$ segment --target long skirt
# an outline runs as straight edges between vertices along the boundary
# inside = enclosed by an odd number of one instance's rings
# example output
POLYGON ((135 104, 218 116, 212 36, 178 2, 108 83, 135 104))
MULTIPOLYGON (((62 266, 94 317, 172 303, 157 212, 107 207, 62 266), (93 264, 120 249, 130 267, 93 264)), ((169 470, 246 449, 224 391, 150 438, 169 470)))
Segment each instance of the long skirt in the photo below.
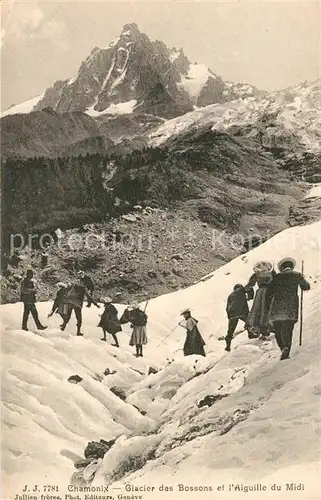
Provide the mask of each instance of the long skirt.
POLYGON ((134 326, 133 329, 131 337, 129 343, 130 346, 147 344, 147 339, 146 326, 134 326))
POLYGON ((259 288, 258 289, 255 295, 254 301, 246 323, 247 330, 252 333, 256 333, 261 335, 265 335, 269 333, 270 329, 269 322, 269 316, 270 304, 271 302, 269 288, 264 286, 259 288))
POLYGON ((192 331, 187 331, 185 342, 183 348, 184 356, 192 355, 194 355, 192 354, 205 356, 205 352, 204 347, 205 343, 198 330, 195 326, 192 331))

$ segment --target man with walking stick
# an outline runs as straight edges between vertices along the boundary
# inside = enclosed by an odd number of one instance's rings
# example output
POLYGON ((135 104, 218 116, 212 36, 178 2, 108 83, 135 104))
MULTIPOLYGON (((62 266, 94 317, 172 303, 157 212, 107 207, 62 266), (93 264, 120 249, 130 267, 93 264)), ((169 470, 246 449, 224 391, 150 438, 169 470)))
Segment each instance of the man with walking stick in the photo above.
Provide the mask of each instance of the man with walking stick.
MULTIPOLYGON (((289 358, 291 348, 294 325, 298 322, 299 308, 298 288, 301 287, 301 293, 310 289, 310 284, 304 277, 302 273, 294 271, 296 263, 294 259, 290 257, 286 257, 278 263, 279 274, 275 275, 271 287, 271 291, 272 299, 269 320, 272 326, 272 331, 274 331, 276 340, 281 352, 281 360, 289 358)), ((302 313, 303 297, 301 294, 300 342, 300 346, 302 343, 302 313)))

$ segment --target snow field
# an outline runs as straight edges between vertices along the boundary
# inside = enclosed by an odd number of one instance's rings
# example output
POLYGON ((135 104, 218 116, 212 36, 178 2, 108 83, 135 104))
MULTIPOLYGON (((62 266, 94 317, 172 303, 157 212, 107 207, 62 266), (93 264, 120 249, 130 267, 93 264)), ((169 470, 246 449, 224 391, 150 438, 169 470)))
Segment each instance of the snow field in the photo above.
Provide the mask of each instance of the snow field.
POLYGON ((188 93, 191 98, 196 100, 207 82, 210 76, 214 77, 213 76, 205 65, 199 64, 191 64, 187 75, 182 75, 179 85, 181 87, 188 93))
MULTIPOLYGON (((148 304, 148 343, 144 350, 144 358, 136 359, 128 345, 130 330, 127 325, 119 335, 121 348, 117 349, 100 341, 101 332, 97 326, 101 310, 84 308, 84 338, 75 337, 75 322, 73 317, 66 333, 59 330, 59 320, 56 315, 48 320, 49 329, 40 334, 19 331, 22 312, 22 303, 1 305, 2 328, 3 376, 2 380, 4 477, 6 491, 16 491, 19 482, 24 485, 26 479, 46 477, 68 483, 73 472, 73 459, 81 456, 89 440, 119 438, 98 467, 94 483, 119 484, 130 482, 152 484, 156 481, 177 484, 181 481, 191 485, 191 471, 196 474, 193 483, 208 484, 222 478, 268 478, 285 468, 293 478, 292 468, 307 463, 313 477, 319 451, 319 419, 318 399, 320 395, 319 366, 320 338, 317 334, 320 324, 321 278, 321 221, 308 226, 290 228, 245 255, 241 256, 215 271, 209 279, 182 290, 153 299, 148 304), (304 294, 304 347, 298 348, 298 324, 295 329, 291 360, 279 362, 279 353, 274 340, 264 343, 258 340, 249 340, 244 333, 234 339, 232 352, 227 355, 218 337, 225 334, 227 323, 225 312, 226 299, 234 284, 247 282, 255 262, 273 256, 275 262, 287 255, 293 255, 299 264, 304 259, 306 277, 311 282, 312 290, 304 294), (207 357, 191 356, 185 359, 181 351, 186 332, 179 327, 172 331, 184 307, 191 307, 206 343, 207 357), (197 408, 197 403, 207 395, 228 395, 210 407, 197 408), (126 403, 107 389, 114 386, 124 389, 127 395, 126 403), (66 380, 75 373, 84 378, 79 384, 71 384, 66 380), (158 373, 146 376, 149 365, 161 369, 158 373), (107 367, 114 374, 102 376, 107 367), (138 463, 141 468, 131 473, 138 463)), ((45 318, 51 308, 51 303, 38 303, 40 318, 45 318)), ((119 306, 120 315, 125 306, 119 306)))

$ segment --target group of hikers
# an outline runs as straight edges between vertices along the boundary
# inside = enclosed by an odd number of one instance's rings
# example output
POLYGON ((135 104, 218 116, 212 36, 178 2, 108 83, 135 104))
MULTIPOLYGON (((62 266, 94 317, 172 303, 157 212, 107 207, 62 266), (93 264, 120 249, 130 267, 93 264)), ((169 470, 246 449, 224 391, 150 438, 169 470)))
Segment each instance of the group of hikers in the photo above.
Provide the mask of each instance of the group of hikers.
POLYGON ((298 288, 305 291, 310 289, 310 284, 301 273, 295 271, 296 262, 292 257, 286 257, 278 263, 279 274, 275 271, 271 262, 265 261, 258 262, 253 268, 254 272, 246 285, 236 284, 233 291, 228 297, 226 310, 228 318, 228 331, 226 337, 226 350, 230 351, 232 339, 239 320, 244 321, 244 330, 247 330, 249 339, 258 338, 267 339, 273 331, 275 338, 281 352, 281 360, 288 358, 290 354, 294 325, 298 322, 299 308, 298 288), (254 299, 251 310, 249 310, 248 301, 254 299), (254 285, 258 287, 254 297, 254 285))
MULTIPOLYGON (((294 260, 289 257, 281 260, 278 264, 279 274, 274 271, 272 263, 265 261, 258 262, 253 268, 254 272, 246 285, 236 284, 232 293, 228 296, 226 310, 228 318, 228 329, 227 334, 224 338, 226 342, 226 351, 231 351, 231 343, 239 320, 244 321, 244 330, 247 330, 249 339, 259 338, 266 339, 273 331, 281 353, 281 360, 289 357, 292 342, 293 328, 298 319, 298 288, 309 291, 310 285, 302 274, 294 270, 296 264, 294 260), (249 299, 254 301, 250 312, 248 305, 249 299), (258 287, 254 296, 254 285, 258 287)), ((102 341, 107 341, 107 333, 111 335, 114 342, 113 346, 120 347, 117 335, 122 329, 123 324, 130 323, 132 330, 129 345, 136 347, 136 357, 143 357, 143 345, 147 344, 147 322, 146 305, 144 311, 136 301, 126 308, 119 319, 118 312, 110 297, 103 297, 98 301, 105 306, 98 325, 102 328, 103 334, 102 341)), ((64 331, 74 310, 77 327, 77 336, 84 336, 81 331, 82 321, 82 308, 86 297, 88 307, 101 305, 93 297, 94 287, 93 280, 83 271, 78 271, 77 278, 72 284, 57 283, 58 288, 51 311, 48 316, 58 313, 62 319, 61 330, 64 331)), ((22 329, 28 331, 27 324, 30 312, 38 329, 43 330, 47 328, 39 319, 36 304, 37 284, 33 277, 33 272, 30 268, 21 283, 21 299, 24 304, 22 329)), ((184 357, 194 354, 205 356, 205 342, 198 329, 198 321, 193 317, 190 309, 184 309, 181 314, 185 320, 177 324, 186 330, 186 336, 183 348, 184 357)))
MULTIPOLYGON (((136 357, 143 357, 143 345, 147 343, 147 335, 146 331, 147 319, 147 315, 145 311, 141 310, 139 304, 135 302, 126 308, 120 319, 118 319, 118 312, 110 297, 104 297, 97 301, 93 298, 94 284, 90 276, 86 275, 84 271, 78 271, 76 280, 71 284, 66 284, 62 282, 57 283, 57 291, 51 311, 48 315, 48 318, 57 313, 62 317, 62 323, 59 328, 64 331, 71 318, 73 310, 76 318, 77 336, 84 336, 81 331, 82 323, 82 309, 86 297, 88 308, 93 304, 99 308, 99 302, 104 305, 104 309, 99 321, 98 326, 102 328, 103 334, 102 341, 106 341, 108 332, 113 338, 115 347, 119 347, 117 335, 122 329, 121 325, 130 322, 132 329, 132 334, 129 343, 132 346, 136 346, 136 357)), ((24 309, 22 325, 23 330, 28 331, 27 323, 30 312, 38 329, 43 330, 47 328, 40 322, 36 305, 36 300, 37 284, 33 277, 34 275, 33 271, 29 269, 21 283, 21 299, 24 305, 24 309)))

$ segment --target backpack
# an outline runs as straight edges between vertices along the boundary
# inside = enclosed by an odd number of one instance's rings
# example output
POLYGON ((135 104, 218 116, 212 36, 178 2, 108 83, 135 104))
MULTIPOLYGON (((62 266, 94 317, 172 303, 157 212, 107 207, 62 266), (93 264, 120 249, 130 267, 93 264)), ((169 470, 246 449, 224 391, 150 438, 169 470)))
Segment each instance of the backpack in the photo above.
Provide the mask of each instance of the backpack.
POLYGON ((147 323, 147 316, 145 312, 139 309, 135 311, 135 320, 134 322, 135 326, 145 326, 147 323))

